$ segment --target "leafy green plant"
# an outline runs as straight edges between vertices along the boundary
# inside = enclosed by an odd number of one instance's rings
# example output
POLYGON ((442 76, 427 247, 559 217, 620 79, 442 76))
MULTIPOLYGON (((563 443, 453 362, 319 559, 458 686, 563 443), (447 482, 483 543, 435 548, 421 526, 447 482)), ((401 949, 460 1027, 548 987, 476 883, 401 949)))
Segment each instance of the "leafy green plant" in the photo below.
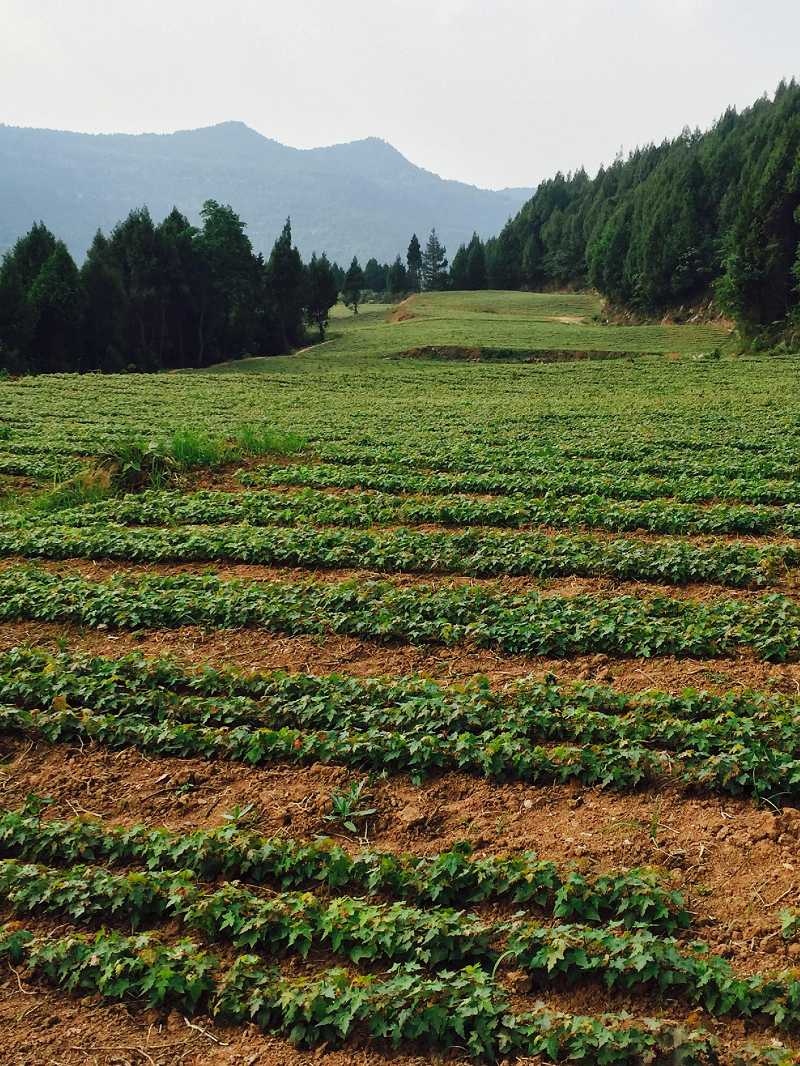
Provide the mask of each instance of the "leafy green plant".
POLYGON ((352 782, 346 790, 339 792, 335 791, 330 794, 332 810, 324 815, 325 820, 341 824, 352 833, 359 832, 355 821, 363 819, 375 813, 377 808, 365 808, 360 805, 370 799, 372 794, 367 791, 367 778, 357 783, 352 782))

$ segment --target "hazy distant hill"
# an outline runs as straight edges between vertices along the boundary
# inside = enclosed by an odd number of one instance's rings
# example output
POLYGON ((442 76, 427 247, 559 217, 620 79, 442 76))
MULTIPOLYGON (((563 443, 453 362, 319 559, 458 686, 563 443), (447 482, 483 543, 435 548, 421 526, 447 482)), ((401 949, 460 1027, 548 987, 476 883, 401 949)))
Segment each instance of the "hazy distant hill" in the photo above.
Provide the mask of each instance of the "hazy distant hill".
POLYGON ((311 150, 294 149, 262 136, 240 122, 229 122, 206 128, 165 135, 94 135, 0 125, 0 252, 5 250, 36 221, 41 220, 67 244, 80 262, 97 228, 107 231, 134 207, 146 204, 158 222, 175 204, 195 222, 203 201, 210 198, 232 206, 248 225, 248 233, 256 249, 268 253, 287 216, 291 216, 293 236, 305 258, 314 250, 346 264, 355 253, 364 262, 371 254, 386 262, 405 249, 414 230, 423 243, 433 225, 451 255, 476 230, 484 239, 497 234, 535 190, 510 188, 497 193, 441 178, 410 163, 386 142, 376 138, 311 150))

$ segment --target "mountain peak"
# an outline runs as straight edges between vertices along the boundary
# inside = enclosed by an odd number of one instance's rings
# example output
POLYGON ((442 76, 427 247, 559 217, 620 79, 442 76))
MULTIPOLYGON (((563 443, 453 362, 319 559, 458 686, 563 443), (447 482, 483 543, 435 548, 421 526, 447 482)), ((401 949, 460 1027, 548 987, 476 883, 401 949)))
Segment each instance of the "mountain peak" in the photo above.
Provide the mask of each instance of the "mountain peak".
POLYGON ((231 206, 247 225, 247 232, 256 250, 268 255, 287 218, 291 218, 293 237, 305 259, 324 250, 330 259, 348 263, 356 254, 362 262, 373 256, 385 262, 405 253, 412 232, 424 237, 435 226, 441 241, 453 251, 476 231, 485 239, 496 234, 529 196, 492 192, 454 181, 446 181, 410 162, 386 140, 375 135, 345 144, 302 150, 269 139, 239 120, 231 120, 198 129, 160 135, 91 135, 0 126, 0 254, 29 229, 32 219, 40 219, 82 259, 98 227, 107 232, 133 208, 147 205, 153 218, 160 221, 176 206, 196 224, 204 200, 213 199, 231 206))

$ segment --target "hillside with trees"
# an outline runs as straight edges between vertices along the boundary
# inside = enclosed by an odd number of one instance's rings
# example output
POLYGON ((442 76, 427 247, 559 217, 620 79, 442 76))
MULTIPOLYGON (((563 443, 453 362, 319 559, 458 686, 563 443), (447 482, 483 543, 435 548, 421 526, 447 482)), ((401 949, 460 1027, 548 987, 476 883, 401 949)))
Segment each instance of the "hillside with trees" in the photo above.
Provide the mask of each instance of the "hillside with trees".
MULTIPOLYGON (((642 147, 590 178, 584 170, 544 181, 518 214, 486 248, 486 258, 494 263, 489 287, 539 289, 574 284, 591 286, 611 301, 643 313, 657 313, 713 295, 720 308, 736 320, 745 335, 783 328, 797 322, 800 299, 800 84, 782 82, 773 99, 763 98, 740 113, 731 107, 707 133, 685 129, 677 139, 642 147)), ((467 276, 467 257, 455 256, 452 281, 460 286, 467 276)))

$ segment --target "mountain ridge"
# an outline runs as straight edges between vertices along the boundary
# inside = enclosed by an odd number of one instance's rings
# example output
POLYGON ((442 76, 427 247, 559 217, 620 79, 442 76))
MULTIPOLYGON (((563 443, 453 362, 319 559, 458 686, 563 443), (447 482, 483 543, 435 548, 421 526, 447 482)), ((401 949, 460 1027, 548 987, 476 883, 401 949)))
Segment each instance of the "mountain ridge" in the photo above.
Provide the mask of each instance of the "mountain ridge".
POLYGON ((5 252, 34 221, 41 220, 66 243, 80 262, 98 227, 107 232, 133 208, 147 205, 157 221, 176 206, 196 223, 204 199, 230 204, 241 216, 256 250, 268 254, 288 215, 291 219, 294 239, 306 259, 315 251, 345 264, 356 254, 362 262, 372 254, 385 262, 404 254, 413 231, 424 241, 433 225, 451 255, 476 231, 484 238, 496 235, 532 194, 534 189, 487 190, 439 176, 412 163, 388 142, 378 137, 306 149, 293 148, 265 136, 238 120, 167 134, 88 134, 0 124, 0 250, 5 252))

